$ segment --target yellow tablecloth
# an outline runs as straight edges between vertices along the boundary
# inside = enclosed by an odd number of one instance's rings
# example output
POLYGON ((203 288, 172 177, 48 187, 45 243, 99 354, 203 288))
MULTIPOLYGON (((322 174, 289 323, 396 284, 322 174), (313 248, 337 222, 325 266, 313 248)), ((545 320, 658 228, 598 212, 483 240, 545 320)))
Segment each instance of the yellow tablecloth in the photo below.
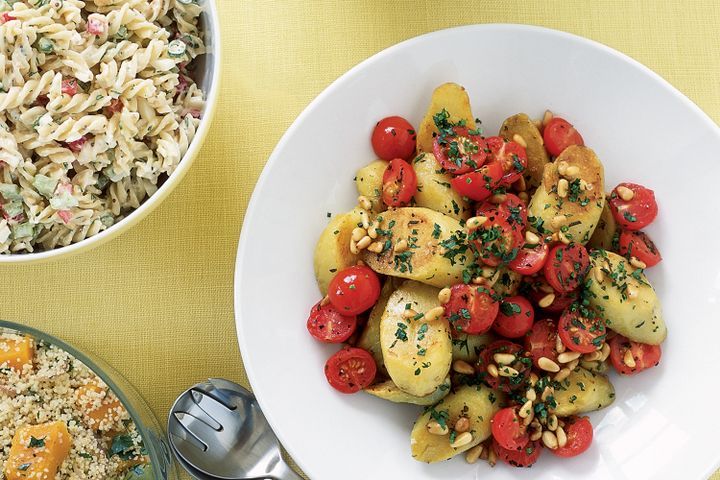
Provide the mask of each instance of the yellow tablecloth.
MULTIPOLYGON (((427 1, 263 0, 218 0, 222 26, 224 58, 221 99, 212 130, 194 166, 178 189, 140 225, 109 244, 76 257, 37 266, 0 267, 5 286, 0 318, 32 324, 84 349, 98 353, 134 383, 163 422, 174 397, 186 387, 209 376, 225 377, 247 384, 235 336, 232 299, 234 258, 243 215, 255 182, 276 142, 302 109, 334 79, 360 61, 397 42, 430 31, 464 24, 497 22, 537 24, 592 38, 626 53, 658 72, 701 106, 715 121, 720 120, 720 90, 717 86, 720 73, 720 7, 715 0, 640 0, 548 1, 544 0, 459 2, 427 1)), ((668 119, 668 135, 672 136, 672 119, 668 119)))

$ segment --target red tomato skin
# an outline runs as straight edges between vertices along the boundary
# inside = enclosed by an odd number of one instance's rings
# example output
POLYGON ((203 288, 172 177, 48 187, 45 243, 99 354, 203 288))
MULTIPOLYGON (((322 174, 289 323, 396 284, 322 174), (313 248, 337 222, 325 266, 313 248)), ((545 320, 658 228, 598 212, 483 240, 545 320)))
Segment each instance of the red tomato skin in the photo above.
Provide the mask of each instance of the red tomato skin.
POLYGON ((493 326, 495 332, 507 338, 522 338, 529 332, 532 327, 534 320, 534 310, 531 303, 525 297, 519 296, 505 298, 501 303, 498 314, 493 326), (520 312, 507 315, 503 312, 504 305, 516 305, 520 308, 520 312))
POLYGON ((4 12, 0 17, 0 24, 3 24, 9 21, 17 19, 12 14, 8 12, 4 12))
MULTIPOLYGON (((604 321, 597 316, 596 312, 589 310, 586 312, 595 316, 592 318, 588 318, 588 322, 579 321, 581 317, 579 304, 573 304, 564 310, 558 322, 558 331, 562 342, 569 350, 584 354, 591 353, 597 350, 599 347, 592 343, 592 339, 604 338, 606 331, 604 321), (573 327, 577 329, 575 332, 572 331, 573 327), (578 326, 583 325, 586 329, 578 326)), ((599 343, 600 347, 604 341, 599 343)))
POLYGON ((462 334, 481 334, 490 330, 498 313, 499 304, 494 298, 494 292, 489 288, 473 285, 457 284, 452 286, 450 300, 444 305, 446 317, 455 333, 462 334))
POLYGON ((658 365, 662 355, 662 351, 660 345, 649 345, 631 341, 625 337, 618 334, 610 340, 610 346, 611 350, 610 357, 611 362, 616 371, 623 375, 633 375, 647 369, 658 365), (625 351, 629 349, 632 351, 633 358, 636 363, 636 367, 631 367, 625 364, 624 359, 625 351))
POLYGON ((118 98, 119 99, 114 99, 110 102, 106 108, 109 115, 111 116, 115 113, 122 111, 124 107, 123 101, 118 98))
MULTIPOLYGON (((551 313, 560 313, 573 303, 578 299, 578 292, 575 291, 565 293, 555 292, 555 298, 549 306, 545 307, 538 307, 546 312, 551 313)), ((530 294, 531 299, 537 304, 541 299, 548 294, 540 290, 531 289, 530 294)))
POLYGON ((572 244, 568 245, 560 244, 555 246, 550 250, 547 261, 544 266, 544 276, 549 285, 557 292, 565 293, 576 290, 583 282, 590 265, 589 255, 585 247, 579 244, 572 244))
POLYGON ((460 175, 452 178, 450 182, 453 189, 461 195, 476 201, 482 201, 491 196, 494 190, 499 184, 503 176, 502 167, 496 163, 484 164, 479 170, 460 175))
POLYGON ((325 373, 327 380, 330 385, 341 393, 350 394, 358 392, 371 384, 375 377, 377 372, 377 367, 371 354, 362 349, 353 347, 345 347, 329 358, 325 366, 325 373))
POLYGON ((88 139, 84 136, 76 140, 71 142, 66 143, 67 148, 74 152, 79 152, 81 151, 84 144, 85 144, 87 140, 88 139))
POLYGON ((533 275, 543 269, 548 257, 549 249, 549 245, 541 238, 540 244, 532 248, 521 248, 518 253, 515 259, 511 261, 508 265, 510 269, 522 275, 533 275))
POLYGON ((654 191, 638 184, 624 182, 618 185, 618 187, 623 186, 633 191, 634 194, 632 199, 628 201, 623 200, 617 193, 617 187, 610 193, 609 203, 611 211, 616 221, 623 229, 636 231, 640 230, 650 224, 656 218, 658 211, 658 206, 655 198, 654 191))
POLYGON ((347 340, 355 332, 357 325, 357 317, 353 315, 342 315, 331 303, 321 307, 321 301, 312 307, 306 326, 309 332, 315 339, 324 343, 341 343, 347 340))
POLYGON ((374 128, 371 139, 373 149, 378 157, 384 160, 391 160, 397 158, 408 160, 414 155, 416 146, 416 132, 413 126, 405 119, 399 116, 390 116, 379 121, 374 128))
POLYGON ((87 32, 93 35, 100 35, 104 33, 107 27, 105 23, 99 19, 95 18, 89 18, 87 22, 87 32))
POLYGON ((525 148, 513 141, 506 142, 502 137, 488 137, 486 141, 491 153, 488 163, 499 163, 503 170, 503 174, 501 182, 504 185, 509 186, 520 178, 527 167, 527 154, 525 148))
POLYGON ((491 430, 494 440, 504 448, 510 450, 519 450, 526 446, 529 441, 529 436, 515 408, 508 407, 497 411, 491 420, 491 430))
POLYGON ((417 177, 415 172, 410 164, 401 158, 394 158, 388 165, 383 175, 382 199, 385 204, 391 207, 399 207, 406 206, 411 200, 417 191, 417 177))
POLYGON ((482 225, 470 233, 469 238, 477 250, 479 258, 484 264, 495 267, 515 259, 524 239, 520 229, 515 228, 508 222, 504 213, 496 209, 484 212, 488 220, 482 225), (485 243, 482 238, 482 234, 493 229, 499 229, 501 233, 501 238, 485 243), (501 257, 495 254, 501 252, 501 257), (502 238, 502 243, 498 243, 502 238))
POLYGON ((526 226, 528 219, 527 205, 517 196, 511 193, 506 193, 504 201, 499 204, 495 204, 488 201, 483 202, 476 210, 476 215, 480 215, 487 216, 487 212, 497 211, 501 213, 507 220, 510 225, 517 229, 522 230, 526 226))
POLYGON ((61 92, 68 95, 72 96, 76 94, 78 87, 77 80, 74 78, 70 78, 66 79, 63 79, 61 86, 61 92))
POLYGON ((518 361, 514 362, 511 366, 517 370, 520 375, 512 380, 507 377, 494 377, 487 373, 487 366, 491 363, 495 363, 493 356, 496 353, 511 353, 520 357, 526 357, 523 347, 508 340, 497 340, 486 347, 480 354, 478 362, 476 366, 476 370, 484 381, 492 388, 499 389, 505 393, 509 393, 515 390, 526 388, 526 381, 530 374, 531 368, 523 363, 518 361))
POLYGON ((502 447, 497 441, 493 439, 492 446, 498 458, 505 463, 514 467, 525 468, 530 467, 537 462, 543 449, 541 443, 538 441, 531 441, 522 450, 509 450, 502 447))
POLYGON ((619 240, 619 253, 629 258, 633 256, 645 263, 647 267, 651 267, 657 265, 662 259, 660 252, 648 235, 640 231, 632 231, 624 230, 620 233, 619 240))
POLYGON ((559 117, 553 117, 543 129, 543 139, 547 150, 550 155, 557 157, 568 147, 572 145, 584 145, 584 140, 577 130, 567 121, 559 117))
POLYGON ((539 368, 538 361, 541 357, 545 357, 557 362, 557 354, 556 347, 558 332, 557 323, 550 319, 544 319, 535 322, 531 329, 525 337, 524 344, 525 350, 529 352, 534 365, 539 368))
POLYGON ((331 281, 328 288, 328 294, 330 301, 335 308, 344 315, 357 315, 373 307, 380 295, 380 283, 377 274, 367 266, 355 265, 339 271, 331 281))
POLYGON ((592 443, 593 437, 593 428, 591 423, 587 417, 571 417, 566 420, 565 430, 567 437, 567 444, 563 447, 559 447, 554 450, 550 450, 554 455, 565 458, 577 456, 588 450, 592 443))
POLYGON ((477 146, 478 152, 466 156, 462 156, 462 162, 459 166, 449 158, 447 146, 442 144, 440 136, 436 136, 433 143, 433 153, 436 159, 442 168, 453 175, 458 175, 470 172, 479 168, 485 163, 487 156, 487 145, 484 139, 479 135, 469 135, 467 127, 453 127, 456 136, 446 140, 446 144, 455 141, 457 144, 457 138, 462 137, 466 138, 477 146), (467 157, 471 160, 469 163, 467 157))

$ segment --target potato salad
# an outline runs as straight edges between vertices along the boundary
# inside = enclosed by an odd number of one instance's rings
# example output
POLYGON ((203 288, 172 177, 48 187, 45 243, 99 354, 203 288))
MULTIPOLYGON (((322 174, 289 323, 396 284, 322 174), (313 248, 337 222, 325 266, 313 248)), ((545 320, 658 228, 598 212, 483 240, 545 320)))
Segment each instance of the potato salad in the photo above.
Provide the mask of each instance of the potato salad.
POLYGON ((357 172, 358 204, 347 213, 334 216, 319 237, 313 261, 321 299, 311 308, 306 328, 317 341, 342 345, 323 367, 329 384, 341 394, 363 392, 391 402, 424 406, 410 433, 410 453, 417 461, 435 463, 463 454, 467 463, 500 461, 514 467, 530 467, 546 451, 558 457, 574 457, 592 448, 593 426, 586 414, 612 404, 615 395, 609 371, 631 376, 658 365, 667 330, 658 298, 644 271, 662 261, 659 250, 643 229, 655 219, 659 210, 652 190, 631 181, 606 189, 603 163, 569 121, 548 111, 538 120, 522 112, 505 119, 496 136, 488 136, 473 114, 465 88, 449 82, 434 90, 427 113, 417 128, 399 115, 379 120, 370 139, 377 158, 357 172))

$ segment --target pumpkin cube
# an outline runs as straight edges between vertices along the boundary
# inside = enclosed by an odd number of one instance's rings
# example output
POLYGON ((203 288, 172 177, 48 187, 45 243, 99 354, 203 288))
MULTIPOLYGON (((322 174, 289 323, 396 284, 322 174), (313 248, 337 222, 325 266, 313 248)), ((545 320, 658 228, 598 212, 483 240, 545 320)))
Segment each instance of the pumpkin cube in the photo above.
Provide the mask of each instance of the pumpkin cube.
POLYGON ((47 480, 55 479, 58 469, 69 453, 72 441, 65 422, 57 421, 38 425, 29 425, 19 428, 14 435, 4 472, 6 480, 25 480, 29 478, 47 480))
POLYGON ((24 337, 19 339, 0 338, 0 366, 10 368, 21 374, 25 365, 32 364, 35 350, 34 343, 32 339, 28 337, 24 337))
POLYGON ((109 431, 114 429, 120 419, 124 409, 115 395, 111 395, 108 389, 101 386, 96 383, 89 383, 78 388, 76 394, 76 402, 78 406, 83 412, 87 426, 95 430, 102 431, 109 431))

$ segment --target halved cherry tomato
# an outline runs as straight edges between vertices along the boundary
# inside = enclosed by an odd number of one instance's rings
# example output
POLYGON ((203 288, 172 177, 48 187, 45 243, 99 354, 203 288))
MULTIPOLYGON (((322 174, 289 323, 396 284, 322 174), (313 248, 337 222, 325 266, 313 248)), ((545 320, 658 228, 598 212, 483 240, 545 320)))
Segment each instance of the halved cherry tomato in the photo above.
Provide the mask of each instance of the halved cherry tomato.
POLYGON ((493 326, 494 331, 503 336, 509 338, 521 338, 531 329, 534 321, 534 310, 531 304, 525 297, 520 296, 506 297, 500 304, 499 312, 493 326))
POLYGON ((416 132, 413 126, 404 118, 397 116, 390 116, 379 121, 374 128, 371 139, 373 149, 378 157, 387 161, 397 158, 407 160, 411 158, 415 152, 416 144, 416 132))
MULTIPOLYGON (((578 299, 578 292, 576 291, 560 293, 562 292, 554 292, 555 297, 552 303, 546 307, 538 307, 549 313, 559 313, 565 310, 570 305, 578 299)), ((529 295, 536 304, 549 294, 538 287, 541 285, 550 286, 542 278, 542 281, 533 282, 532 287, 529 292, 529 295)))
POLYGON ((540 241, 536 246, 525 245, 519 250, 516 258, 509 263, 508 267, 512 270, 523 275, 532 275, 540 271, 543 267, 548 258, 549 246, 545 241, 543 237, 539 235, 540 241))
POLYGON ((492 446, 498 459, 511 466, 523 468, 530 467, 536 463, 543 449, 541 443, 538 441, 531 441, 523 448, 519 450, 509 450, 502 447, 498 442, 493 439, 492 446))
POLYGON ((612 365, 620 374, 627 375, 635 374, 652 367, 657 366, 662 354, 660 345, 651 345, 634 342, 621 335, 617 335, 610 340, 610 357, 612 365), (629 351, 632 356, 635 366, 629 365, 625 362, 625 354, 629 351))
POLYGON ((581 353, 591 353, 601 348, 605 340, 606 334, 605 323, 594 310, 585 307, 578 303, 574 303, 563 312, 559 320, 558 327, 559 335, 563 343, 569 350, 581 353))
POLYGON ((544 266, 544 275, 549 285, 557 292, 569 292, 575 290, 583 282, 589 268, 590 262, 588 253, 584 246, 575 243, 568 245, 561 244, 555 246, 550 250, 548 259, 544 266))
POLYGON ((71 96, 76 95, 78 88, 77 79, 73 78, 62 79, 61 90, 62 94, 67 94, 71 96))
POLYGON ((515 228, 519 229, 523 229, 527 223, 528 219, 527 205, 517 196, 511 193, 506 193, 505 198, 501 203, 497 204, 486 201, 479 206, 476 211, 477 215, 487 216, 487 212, 496 210, 502 213, 506 218, 509 224, 515 228))
POLYGON ((492 195, 493 191, 499 184, 503 175, 502 167, 497 163, 483 165, 478 171, 466 173, 452 178, 450 182, 453 189, 461 195, 476 201, 482 201, 492 195))
POLYGON ((521 449, 527 445, 529 441, 529 437, 527 430, 518 414, 516 408, 508 407, 497 411, 491 420, 491 430, 493 437, 498 443, 502 447, 509 450, 517 450, 521 449))
POLYGON ((457 333, 480 334, 487 332, 491 327, 498 313, 499 303, 493 298, 495 294, 491 289, 481 286, 461 284, 452 285, 450 300, 444 305, 445 315, 448 319, 450 324, 457 333))
POLYGON ((520 230, 512 227, 503 213, 495 209, 495 210, 485 212, 487 219, 485 223, 476 228, 471 230, 467 238, 472 242, 478 253, 478 257, 486 264, 490 266, 497 266, 501 264, 506 264, 515 259, 523 243, 523 236, 520 230))
POLYGON ((374 306, 378 299, 380 294, 380 283, 377 274, 367 266, 355 265, 339 271, 331 281, 328 288, 328 294, 330 301, 335 308, 344 315, 356 315, 365 311, 374 306))
POLYGON ((482 379, 492 388, 499 389, 507 393, 520 389, 527 388, 526 380, 529 377, 532 365, 532 361, 521 345, 505 340, 499 340, 489 344, 481 353, 476 368, 482 379), (514 369, 519 373, 517 377, 502 376, 494 377, 487 372, 488 365, 492 364, 496 364, 494 357, 495 353, 506 353, 516 355, 516 360, 508 365, 496 365, 499 370, 505 367, 510 367, 514 369))
POLYGON ((543 138, 547 151, 553 156, 558 156, 568 147, 572 145, 584 145, 584 140, 578 131, 567 121, 559 117, 553 117, 543 129, 543 138))
POLYGON ((576 456, 585 452, 591 445, 593 438, 593 427, 588 417, 569 417, 564 420, 566 424, 564 428, 567 438, 567 442, 565 446, 549 451, 558 456, 567 458, 576 456))
POLYGON ((609 202, 610 208, 616 221, 624 228, 628 230, 639 230, 650 224, 656 218, 658 211, 658 207, 653 190, 637 184, 631 183, 621 183, 611 192, 609 202), (630 189, 633 193, 632 199, 628 201, 622 199, 617 192, 617 187, 624 187, 630 189))
POLYGON ((535 366, 538 366, 538 361, 542 356, 557 362, 557 353, 556 348, 558 332, 557 324, 552 319, 544 319, 535 322, 526 337, 524 342, 525 348, 529 353, 535 366))
POLYGON ((647 267, 651 267, 657 265, 662 259, 661 255, 654 243, 645 232, 624 230, 620 233, 619 240, 619 253, 629 258, 634 257, 645 263, 647 267))
POLYGON ((486 159, 487 155, 487 145, 484 139, 478 134, 476 135, 470 134, 466 127, 457 127, 453 128, 455 136, 445 136, 439 135, 435 137, 433 145, 433 152, 435 157, 440 164, 442 168, 452 174, 457 175, 476 170, 482 166, 486 159))
POLYGON ((414 170, 409 163, 399 157, 390 161, 383 175, 382 199, 385 204, 391 207, 397 207, 406 206, 411 200, 417 191, 417 177, 414 170))
POLYGON ((325 343, 341 343, 345 341, 355 332, 357 325, 357 318, 353 315, 342 315, 331 303, 323 306, 319 302, 312 307, 307 323, 307 328, 310 334, 316 339, 325 343))
POLYGON ((503 172, 502 183, 509 186, 520 178, 527 167, 527 154, 525 148, 513 141, 506 141, 500 137, 488 137, 486 141, 491 153, 489 162, 498 163, 502 166, 503 172))
POLYGON ((360 348, 350 347, 346 347, 336 353, 327 360, 325 367, 325 374, 328 381, 331 386, 342 393, 355 393, 370 385, 374 379, 377 371, 377 367, 371 354, 360 348))

